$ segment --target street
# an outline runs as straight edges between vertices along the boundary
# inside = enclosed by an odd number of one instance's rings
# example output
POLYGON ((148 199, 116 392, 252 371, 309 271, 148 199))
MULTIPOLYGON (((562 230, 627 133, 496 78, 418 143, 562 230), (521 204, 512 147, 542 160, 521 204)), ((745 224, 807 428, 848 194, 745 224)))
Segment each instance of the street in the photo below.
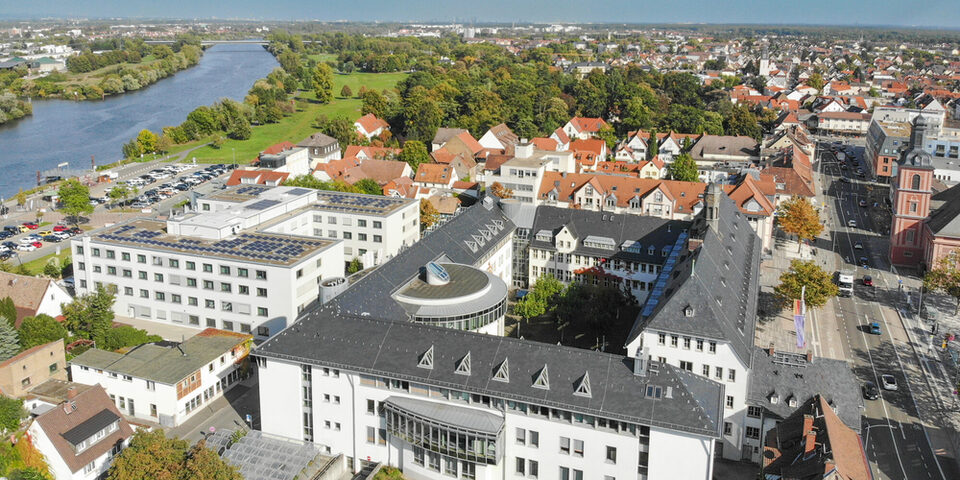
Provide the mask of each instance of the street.
MULTIPOLYGON (((842 169, 826 145, 821 145, 819 168, 821 192, 827 228, 815 246, 830 260, 823 261, 829 269, 855 272, 854 294, 849 297, 839 297, 824 308, 833 310, 843 336, 844 357, 850 361, 854 374, 863 382, 870 381, 880 387, 882 375, 892 375, 896 381, 896 390, 881 388, 878 400, 864 400, 861 436, 875 479, 945 479, 960 478, 960 472, 953 458, 936 456, 930 437, 939 433, 939 425, 925 413, 931 409, 932 388, 898 309, 905 307, 905 295, 897 275, 892 273, 887 258, 889 215, 883 200, 882 191, 853 174, 857 167, 852 160, 847 169, 842 169), (868 327, 873 321, 880 325, 879 335, 868 327), (873 286, 865 285, 864 275, 872 277, 873 286)), ((857 157, 863 156, 860 148, 857 157)))

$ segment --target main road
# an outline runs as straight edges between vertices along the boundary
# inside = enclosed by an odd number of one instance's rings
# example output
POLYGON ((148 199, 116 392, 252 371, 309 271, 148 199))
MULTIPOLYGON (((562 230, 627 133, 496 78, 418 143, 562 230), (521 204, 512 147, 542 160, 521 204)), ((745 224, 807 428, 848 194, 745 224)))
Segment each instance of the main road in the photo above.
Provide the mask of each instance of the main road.
POLYGON ((883 201, 868 183, 850 172, 856 171, 856 165, 852 161, 847 170, 842 169, 828 149, 829 145, 822 145, 818 168, 829 239, 818 239, 821 255, 833 252, 837 270, 855 271, 854 295, 831 303, 841 327, 845 355, 861 384, 850 387, 861 389, 864 382, 869 381, 879 386, 883 375, 892 375, 896 380, 896 390, 881 389, 878 400, 864 400, 861 434, 874 477, 878 479, 943 480, 960 478, 955 462, 935 456, 926 429, 920 417, 918 401, 929 401, 930 388, 911 344, 911 340, 897 312, 903 297, 896 277, 890 273, 886 255, 887 249, 886 224, 879 220, 883 218, 883 201), (876 321, 880 326, 880 334, 871 334, 868 325, 876 321), (872 277, 873 286, 865 285, 864 275, 872 277))

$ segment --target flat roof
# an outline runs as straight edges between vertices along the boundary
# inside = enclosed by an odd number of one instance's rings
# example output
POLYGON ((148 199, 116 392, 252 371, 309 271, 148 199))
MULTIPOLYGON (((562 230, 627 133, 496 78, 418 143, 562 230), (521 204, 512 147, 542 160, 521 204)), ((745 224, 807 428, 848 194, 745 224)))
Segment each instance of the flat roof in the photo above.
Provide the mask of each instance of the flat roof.
POLYGON ((336 243, 336 240, 280 234, 254 232, 238 234, 227 239, 219 240, 167 234, 165 222, 149 219, 136 219, 129 222, 102 229, 92 234, 92 239, 120 246, 125 246, 245 261, 282 266, 288 266, 327 248, 336 243))
POLYGON ((330 191, 317 191, 317 201, 312 205, 312 209, 335 212, 385 216, 401 208, 417 202, 419 200, 384 196, 330 191))
POLYGON ((462 297, 483 290, 490 282, 488 276, 481 270, 464 265, 446 263, 441 265, 449 275, 448 283, 441 285, 432 285, 422 279, 423 273, 415 277, 405 286, 396 293, 398 295, 412 299, 446 299, 462 297))

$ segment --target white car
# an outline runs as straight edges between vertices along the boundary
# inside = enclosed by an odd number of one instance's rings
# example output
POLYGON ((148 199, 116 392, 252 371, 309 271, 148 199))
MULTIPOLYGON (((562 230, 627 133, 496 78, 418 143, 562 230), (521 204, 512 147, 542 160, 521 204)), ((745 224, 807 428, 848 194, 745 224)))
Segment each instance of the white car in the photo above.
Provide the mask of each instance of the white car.
POLYGON ((52 235, 63 240, 70 239, 71 235, 65 231, 61 231, 59 232, 53 232, 52 235))
POLYGON ((847 226, 851 228, 855 228, 857 227, 857 223, 856 220, 850 219, 852 220, 848 220, 847 225, 847 226))
POLYGON ((859 241, 854 244, 854 249, 863 249, 863 245, 861 241, 860 243, 859 241))
POLYGON ((881 377, 881 384, 883 389, 886 390, 894 391, 898 390, 897 382, 894 376, 889 374, 882 374, 881 377))
POLYGON ((18 245, 17 250, 22 251, 33 251, 37 249, 38 248, 31 243, 25 243, 25 244, 18 245))

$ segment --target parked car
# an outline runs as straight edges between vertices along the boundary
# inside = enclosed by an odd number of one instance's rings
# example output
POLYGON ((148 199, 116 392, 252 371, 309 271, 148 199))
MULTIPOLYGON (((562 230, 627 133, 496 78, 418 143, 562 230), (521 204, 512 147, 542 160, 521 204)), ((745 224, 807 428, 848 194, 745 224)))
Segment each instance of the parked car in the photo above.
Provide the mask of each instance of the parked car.
POLYGON ((27 236, 20 238, 19 243, 22 244, 28 244, 38 240, 41 237, 35 237, 31 235, 32 236, 27 236))
POLYGON ((24 222, 22 225, 28 229, 31 230, 35 230, 39 228, 39 224, 38 224, 34 222, 24 222))
POLYGON ((862 255, 859 259, 859 263, 862 268, 869 268, 869 261, 867 257, 863 256, 862 255))
POLYGON ((18 244, 14 242, 10 241, 5 241, 7 242, 3 242, 2 245, 7 247, 10 249, 16 249, 18 246, 18 244))
POLYGON ((5 230, 1 230, 3 231, 0 231, 0 239, 5 239, 15 235, 15 233, 10 231, 5 230))
POLYGON ((54 232, 52 236, 59 238, 61 240, 66 240, 70 238, 72 236, 67 232, 62 231, 60 232, 54 232))
POLYGON ((78 235, 83 233, 83 231, 81 228, 77 227, 71 227, 69 230, 70 233, 74 235, 78 235))
POLYGON ((47 235, 43 237, 43 241, 55 243, 58 243, 64 240, 58 236, 51 234, 52 235, 47 235))
POLYGON ((54 226, 52 230, 55 232, 61 232, 69 230, 69 227, 65 225, 59 224, 54 226))
POLYGON ((865 399, 871 400, 875 400, 879 398, 879 390, 876 384, 871 381, 866 381, 863 386, 863 395, 865 399))
POLYGON ((876 335, 881 335, 882 333, 881 328, 878 322, 872 322, 868 325, 868 329, 869 333, 876 335))
POLYGON ((871 288, 874 284, 873 283, 872 277, 869 275, 864 275, 863 280, 863 285, 866 286, 871 286, 871 288))
POLYGON ((22 226, 18 225, 8 225, 3 227, 3 231, 8 232, 15 234, 20 233, 21 231, 22 226))
POLYGON ((39 248, 32 243, 25 243, 25 244, 18 245, 17 250, 22 251, 33 251, 39 248))
POLYGON ((884 390, 894 391, 898 390, 898 385, 896 380, 894 376, 889 374, 882 374, 881 377, 881 383, 884 390))
POLYGON ((850 183, 851 181, 848 177, 842 176, 841 176, 839 180, 842 182, 846 183, 850 183))
POLYGON ((856 249, 863 249, 863 243, 859 241, 855 243, 853 248, 856 249))
POLYGON ((847 226, 851 228, 856 228, 857 226, 857 221, 853 219, 849 219, 847 223, 847 226))

